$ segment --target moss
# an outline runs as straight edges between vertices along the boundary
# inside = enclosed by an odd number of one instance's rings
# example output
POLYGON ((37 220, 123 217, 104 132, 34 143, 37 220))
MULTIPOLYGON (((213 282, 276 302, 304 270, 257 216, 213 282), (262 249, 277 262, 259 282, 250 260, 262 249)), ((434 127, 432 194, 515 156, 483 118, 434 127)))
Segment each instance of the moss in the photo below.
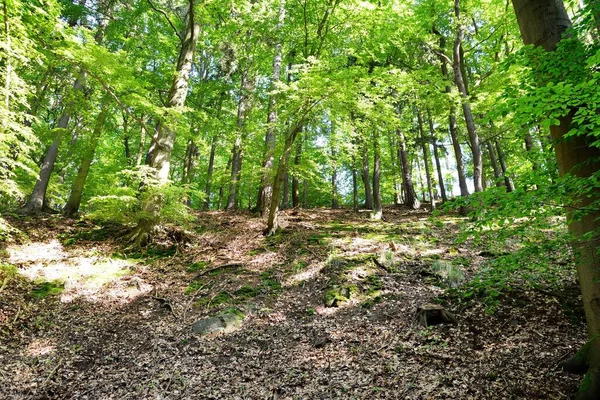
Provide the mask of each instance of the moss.
POLYGON ((260 274, 260 279, 261 277, 263 287, 271 291, 279 291, 282 287, 281 283, 274 277, 274 271, 270 270, 269 270, 260 274))
POLYGON ((241 299, 247 299, 255 297, 259 294, 259 292, 256 288, 246 285, 245 285, 234 293, 235 297, 241 299))
POLYGON ((190 264, 187 268, 187 271, 190 272, 197 272, 203 270, 209 265, 210 265, 210 262, 206 261, 201 261, 190 264))
POLYGON ((39 283, 32 289, 31 293, 32 297, 37 299, 41 299, 45 298, 49 296, 58 295, 64 291, 64 282, 57 281, 47 282, 49 281, 44 281, 39 283))

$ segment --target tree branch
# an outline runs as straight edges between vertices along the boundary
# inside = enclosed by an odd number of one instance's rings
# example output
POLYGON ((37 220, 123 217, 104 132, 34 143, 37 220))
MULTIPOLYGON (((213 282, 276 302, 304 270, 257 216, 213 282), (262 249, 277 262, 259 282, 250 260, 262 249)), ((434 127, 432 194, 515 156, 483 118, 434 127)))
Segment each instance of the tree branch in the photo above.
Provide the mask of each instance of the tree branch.
POLYGON ((146 0, 146 1, 151 8, 156 12, 162 14, 174 31, 176 35, 183 44, 184 40, 179 32, 165 11, 156 7, 150 0, 146 0))

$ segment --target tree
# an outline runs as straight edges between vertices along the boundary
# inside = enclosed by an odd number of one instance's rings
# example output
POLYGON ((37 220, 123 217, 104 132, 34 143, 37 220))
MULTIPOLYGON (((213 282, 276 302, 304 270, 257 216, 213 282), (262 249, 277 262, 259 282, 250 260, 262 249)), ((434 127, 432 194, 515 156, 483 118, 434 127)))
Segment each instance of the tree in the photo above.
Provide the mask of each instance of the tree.
MULTIPOLYGON (((569 230, 575 240, 576 262, 588 330, 589 341, 570 364, 587 371, 577 399, 600 399, 600 301, 600 259, 597 253, 599 242, 597 231, 600 227, 600 213, 594 210, 581 218, 574 218, 572 208, 569 214, 569 230)), ((549 52, 556 51, 558 43, 572 25, 561 0, 512 0, 523 40, 526 45, 533 45, 549 52)), ((584 135, 569 135, 576 112, 575 108, 567 109, 550 128, 560 175, 570 174, 582 178, 590 177, 600 170, 600 150, 595 146, 591 145, 589 139, 584 135)), ((572 207, 577 208, 585 207, 597 200, 600 193, 596 190, 588 196, 580 197, 572 207)))

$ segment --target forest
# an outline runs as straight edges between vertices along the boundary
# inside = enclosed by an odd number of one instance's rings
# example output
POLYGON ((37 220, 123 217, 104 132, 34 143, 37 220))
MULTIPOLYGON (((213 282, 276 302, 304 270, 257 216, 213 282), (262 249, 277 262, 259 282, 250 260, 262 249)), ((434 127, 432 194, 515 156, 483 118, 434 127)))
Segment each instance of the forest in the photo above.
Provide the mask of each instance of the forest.
POLYGON ((14 399, 600 399, 600 75, 600 2, 591 0, 0 0, 0 398, 14 399))

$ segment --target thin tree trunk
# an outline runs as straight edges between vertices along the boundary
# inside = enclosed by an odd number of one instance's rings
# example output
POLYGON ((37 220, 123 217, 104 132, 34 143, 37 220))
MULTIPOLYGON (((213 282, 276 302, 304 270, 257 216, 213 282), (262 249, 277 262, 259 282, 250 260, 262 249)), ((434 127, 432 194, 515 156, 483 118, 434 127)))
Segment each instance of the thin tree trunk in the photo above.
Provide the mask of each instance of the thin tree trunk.
POLYGON ((416 195, 412 179, 412 175, 404 135, 401 129, 396 129, 396 133, 398 136, 398 157, 400 161, 402 180, 402 188, 404 196, 404 203, 408 208, 417 209, 420 207, 420 203, 416 195))
POLYGON ((358 186, 358 176, 356 165, 356 160, 354 154, 352 157, 352 172, 353 194, 353 208, 354 212, 359 212, 359 207, 358 186))
POLYGON ((289 174, 286 169, 286 172, 284 173, 283 192, 282 206, 280 207, 283 209, 287 209, 290 207, 289 196, 289 174))
MULTIPOLYGON (((146 136, 146 130, 145 126, 141 126, 140 139, 137 152, 135 165, 139 167, 141 164, 145 144, 146 136)), ((141 119, 143 122, 144 116, 144 115, 142 115, 141 119)))
POLYGON ((439 153, 439 147, 437 141, 434 125, 429 108, 427 111, 430 134, 432 139, 434 152, 434 156, 437 172, 440 190, 441 197, 443 202, 447 202, 448 200, 445 187, 441 165, 439 153))
POLYGON ((336 155, 336 151, 334 146, 332 143, 331 148, 331 154, 333 165, 332 164, 331 187, 331 195, 332 193, 331 202, 331 209, 339 209, 339 202, 337 188, 337 176, 336 155))
POLYGON ((89 139, 88 148, 81 161, 76 178, 73 183, 69 199, 64 208, 64 215, 67 217, 71 217, 79 211, 84 188, 92 161, 93 161, 98 143, 109 112, 108 96, 104 96, 106 97, 102 100, 101 109, 96 119, 96 123, 89 139))
MULTIPOLYGON (((592 211, 581 218, 572 218, 572 212, 568 213, 568 227, 575 240, 574 246, 578 276, 587 323, 589 341, 572 361, 580 367, 587 368, 587 373, 575 399, 581 400, 592 400, 600 398, 600 259, 597 252, 600 242, 597 232, 600 227, 600 212, 592 211), (591 233, 591 238, 586 236, 591 233)), ((559 40, 571 24, 561 0, 513 0, 514 7, 524 44, 533 44, 549 51, 554 51, 559 40)), ((588 138, 580 135, 567 137, 575 110, 559 118, 559 125, 550 126, 551 135, 555 146, 555 153, 560 175, 571 174, 581 178, 588 178, 600 169, 600 150, 596 147, 592 147, 588 138)), ((568 210, 581 209, 598 200, 600 194, 596 190, 587 196, 575 200, 574 204, 570 204, 568 210)))
MULTIPOLYGON (((270 206, 271 197, 272 191, 272 178, 271 173, 274 163, 275 139, 276 141, 275 131, 277 120, 277 109, 276 94, 270 94, 269 99, 267 121, 267 130, 265 136, 265 141, 262 168, 261 180, 257 202, 257 210, 262 216, 270 206)), ((279 40, 275 46, 275 52, 273 60, 271 90, 274 90, 280 79, 282 58, 282 45, 279 40)), ((285 16, 286 10, 285 6, 286 2, 282 0, 280 6, 278 27, 276 32, 280 32, 285 20, 285 16)))
POLYGON ((371 214, 371 218, 375 220, 381 220, 382 216, 382 198, 380 188, 381 163, 381 159, 379 143, 379 139, 378 134, 376 129, 373 135, 374 157, 373 182, 373 209, 371 214))
POLYGON ((490 140, 489 140, 485 142, 488 152, 492 166, 494 174, 494 180, 497 187, 499 187, 503 186, 502 178, 500 170, 495 154, 493 146, 490 140))
POLYGON ((251 86, 248 77, 248 70, 243 70, 241 78, 241 82, 240 95, 238 103, 237 118, 237 132, 232 151, 232 160, 231 175, 229 187, 229 195, 226 208, 228 210, 232 210, 236 209, 237 203, 237 191, 239 184, 242 165, 242 147, 245 135, 244 130, 244 121, 247 108, 247 103, 251 86))
POLYGON ((205 191, 205 198, 203 204, 203 209, 208 210, 210 206, 211 187, 214 168, 214 163, 216 148, 216 136, 213 136, 211 142, 211 146, 208 165, 206 182, 205 191))
POLYGON ((431 208, 433 211, 436 207, 435 200, 433 192, 433 187, 430 164, 431 157, 430 156, 429 141, 424 132, 423 123, 423 119, 420 110, 417 110, 418 128, 419 128, 420 138, 423 154, 423 158, 425 170, 426 177, 427 189, 429 197, 431 204, 431 208))
POLYGON ((277 170, 273 185, 273 194, 268 218, 267 227, 264 233, 267 237, 273 235, 279 227, 278 223, 279 201, 283 185, 284 178, 287 174, 288 164, 293 145, 304 124, 305 114, 287 134, 285 139, 283 153, 279 158, 277 170))
POLYGON ((464 76, 461 70, 461 63, 462 63, 460 51, 462 42, 464 35, 464 27, 460 21, 461 16, 460 7, 460 0, 454 0, 456 20, 458 24, 454 46, 453 57, 453 67, 455 79, 455 83, 461 95, 461 100, 464 118, 465 119, 473 156, 473 179, 475 192, 479 192, 483 190, 482 183, 482 159, 478 136, 472 113, 464 76))
POLYGON ((505 160, 504 154, 502 148, 497 140, 495 140, 495 146, 497 151, 498 157, 499 162, 501 167, 504 180, 506 186, 507 192, 511 192, 515 190, 514 185, 511 178, 507 172, 507 166, 505 160))
MULTIPOLYGON (((59 145, 62 140, 71 118, 71 114, 75 106, 71 100, 66 106, 60 118, 56 128, 58 129, 55 138, 53 142, 47 151, 41 165, 39 176, 27 204, 19 211, 24 214, 33 214, 42 212, 46 201, 46 193, 54 166, 58 155, 59 145)), ((85 73, 81 71, 73 86, 73 92, 82 92, 86 77, 85 73)))
POLYGON ((367 142, 366 139, 363 139, 361 145, 362 174, 361 174, 364 187, 365 191, 365 201, 364 208, 368 210, 373 210, 373 198, 370 181, 369 162, 367 142))
POLYGON ((296 148, 294 160, 294 167, 295 165, 294 173, 292 177, 292 208, 298 208, 300 204, 299 186, 299 182, 298 173, 299 173, 298 168, 300 164, 302 151, 302 141, 297 139, 296 144, 296 148))

